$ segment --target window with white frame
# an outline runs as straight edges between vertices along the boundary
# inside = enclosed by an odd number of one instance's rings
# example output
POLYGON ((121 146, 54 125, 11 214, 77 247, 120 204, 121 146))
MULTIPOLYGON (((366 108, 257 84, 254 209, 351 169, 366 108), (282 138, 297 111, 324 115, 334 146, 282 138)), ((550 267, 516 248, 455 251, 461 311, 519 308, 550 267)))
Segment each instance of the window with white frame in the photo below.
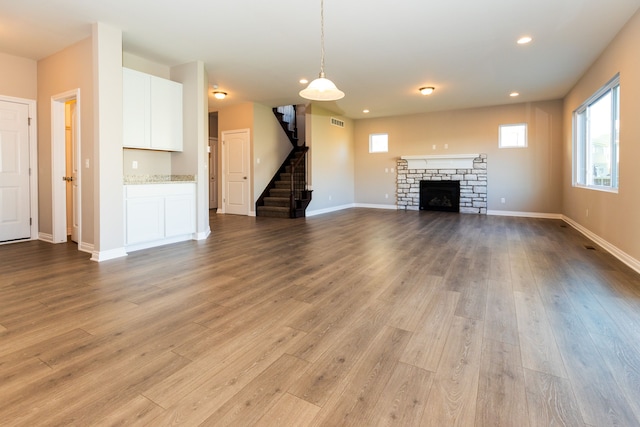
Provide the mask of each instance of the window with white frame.
POLYGON ((369 153, 377 153, 388 152, 388 133, 379 133, 377 134, 370 134, 369 141, 369 153))
POLYGON ((573 157, 573 185, 602 190, 617 191, 619 183, 618 178, 619 152, 619 121, 620 91, 619 75, 616 75, 613 79, 601 88, 582 104, 573 114, 573 138, 574 142, 573 157))
POLYGON ((509 124, 499 125, 499 148, 522 148, 527 147, 527 127, 526 123, 521 123, 517 124, 509 124))

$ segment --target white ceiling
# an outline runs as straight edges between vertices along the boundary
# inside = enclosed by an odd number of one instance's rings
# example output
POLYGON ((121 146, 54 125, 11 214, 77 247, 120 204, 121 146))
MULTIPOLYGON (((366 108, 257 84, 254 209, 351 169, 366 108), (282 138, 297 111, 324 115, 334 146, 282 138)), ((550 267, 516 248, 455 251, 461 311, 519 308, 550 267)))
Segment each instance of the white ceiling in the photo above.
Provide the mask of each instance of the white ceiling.
MULTIPOLYGON (((361 110, 371 109, 370 117, 387 116, 559 98, 564 96, 640 6, 640 0, 325 0, 326 73, 346 94, 345 98, 326 106, 351 118, 367 117, 361 110), (419 86, 436 86, 434 94, 427 97, 417 94, 419 86), (515 39, 526 34, 535 38, 530 45, 518 46, 515 39), (522 95, 515 99, 508 97, 513 90, 522 95)), ((301 102, 299 78, 316 78, 320 67, 320 0, 180 0, 0 0, 0 51, 34 59, 41 59, 91 35, 91 22, 99 21, 123 30, 123 50, 169 66, 200 60, 205 62, 210 82, 230 94, 225 101, 210 99, 210 111, 235 103, 250 101, 272 106, 301 102)))

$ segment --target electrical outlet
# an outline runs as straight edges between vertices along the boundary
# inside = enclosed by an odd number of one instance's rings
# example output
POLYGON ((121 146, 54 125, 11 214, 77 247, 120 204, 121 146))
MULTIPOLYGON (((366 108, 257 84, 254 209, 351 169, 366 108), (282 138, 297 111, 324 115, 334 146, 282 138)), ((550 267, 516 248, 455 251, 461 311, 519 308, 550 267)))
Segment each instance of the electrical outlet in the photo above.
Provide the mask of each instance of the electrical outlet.
POLYGON ((589 217, 589 209, 586 209, 586 217, 589 217))
POLYGON ((134 161, 136 160, 132 161, 132 169, 138 169, 138 161, 134 161))
POLYGON ((447 149, 448 149, 448 144, 444 144, 444 148, 447 149))
POLYGON ((436 146, 434 143, 432 146, 433 151, 434 150, 436 150, 436 146))
POLYGON ((506 203, 506 199, 503 197, 504 198, 500 198, 502 199, 500 200, 502 204, 505 204, 506 203))
POLYGON ((389 197, 389 195, 387 194, 385 194, 385 199, 388 199, 389 197))

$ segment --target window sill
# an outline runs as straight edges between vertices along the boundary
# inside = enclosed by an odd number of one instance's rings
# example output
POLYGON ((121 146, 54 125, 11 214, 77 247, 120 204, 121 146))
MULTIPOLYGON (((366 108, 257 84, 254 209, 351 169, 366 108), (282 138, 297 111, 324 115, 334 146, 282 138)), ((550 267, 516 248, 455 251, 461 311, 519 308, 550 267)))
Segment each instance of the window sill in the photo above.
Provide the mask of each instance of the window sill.
POLYGON ((605 187, 595 186, 590 186, 578 184, 573 184, 573 187, 587 190, 591 190, 603 192, 608 193, 618 194, 618 188, 605 187))

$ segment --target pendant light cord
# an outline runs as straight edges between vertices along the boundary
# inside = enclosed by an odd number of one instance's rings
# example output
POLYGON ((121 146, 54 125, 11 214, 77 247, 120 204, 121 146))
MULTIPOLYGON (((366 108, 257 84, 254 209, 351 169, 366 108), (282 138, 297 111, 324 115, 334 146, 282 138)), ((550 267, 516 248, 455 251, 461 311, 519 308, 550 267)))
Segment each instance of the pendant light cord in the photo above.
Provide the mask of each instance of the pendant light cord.
POLYGON ((324 37, 324 0, 321 0, 321 15, 320 13, 321 21, 321 60, 320 77, 324 78, 324 66, 325 58, 324 37))

